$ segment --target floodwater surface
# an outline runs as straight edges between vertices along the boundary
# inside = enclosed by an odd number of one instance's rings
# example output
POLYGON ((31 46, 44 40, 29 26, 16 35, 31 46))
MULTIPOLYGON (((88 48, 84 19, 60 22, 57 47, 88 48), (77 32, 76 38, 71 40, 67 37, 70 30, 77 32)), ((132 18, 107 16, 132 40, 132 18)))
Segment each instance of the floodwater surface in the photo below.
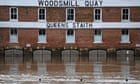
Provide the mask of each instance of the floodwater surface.
POLYGON ((66 50, 61 52, 61 55, 57 55, 55 56, 51 54, 51 51, 45 50, 38 50, 34 51, 32 55, 26 55, 28 56, 23 55, 23 52, 19 50, 7 50, 4 55, 1 56, 0 69, 0 84, 140 84, 140 68, 139 63, 140 65, 140 59, 139 57, 135 57, 133 52, 132 51, 128 51, 122 50, 117 52, 116 55, 107 55, 106 51, 102 50, 95 50, 89 51, 89 54, 84 54, 84 55, 75 50, 66 50))

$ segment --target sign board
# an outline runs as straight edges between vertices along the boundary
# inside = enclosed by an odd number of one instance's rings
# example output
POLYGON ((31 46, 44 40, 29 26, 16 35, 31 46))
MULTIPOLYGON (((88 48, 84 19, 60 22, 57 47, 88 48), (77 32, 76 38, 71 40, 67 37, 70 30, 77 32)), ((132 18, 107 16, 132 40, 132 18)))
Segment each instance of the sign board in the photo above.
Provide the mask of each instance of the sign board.
POLYGON ((103 0, 38 0, 38 5, 44 7, 97 7, 102 6, 103 2, 103 0))
POLYGON ((46 28, 93 28, 94 26, 92 22, 91 23, 89 22, 47 22, 46 26, 48 27, 46 28))

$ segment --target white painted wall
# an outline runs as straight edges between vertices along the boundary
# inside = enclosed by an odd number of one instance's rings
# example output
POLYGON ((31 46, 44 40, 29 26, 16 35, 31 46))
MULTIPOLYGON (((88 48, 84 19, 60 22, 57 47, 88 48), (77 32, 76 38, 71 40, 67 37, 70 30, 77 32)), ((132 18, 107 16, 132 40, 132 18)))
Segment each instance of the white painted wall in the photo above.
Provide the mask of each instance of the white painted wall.
MULTIPOLYGON (((112 28, 114 29, 119 28, 127 28, 127 29, 131 28, 129 29, 134 28, 140 28, 140 22, 98 22, 100 23, 92 22, 93 23, 89 22, 89 23, 93 25, 91 26, 86 26, 84 27, 72 25, 71 21, 70 23, 66 22, 58 22, 59 24, 65 24, 65 25, 64 27, 60 26, 60 28, 59 26, 53 27, 47 27, 47 24, 51 23, 52 24, 53 22, 43 22, 44 23, 40 22, 16 22, 4 21, 6 22, 2 21, 4 22, 0 22, 0 28, 53 28, 51 29, 56 28, 66 29, 69 28, 73 28, 75 29, 86 28, 84 29, 89 28, 94 29, 94 28, 98 29, 97 28, 101 29, 100 28, 102 29, 109 28, 113 29, 112 28)), ((87 24, 88 22, 73 22, 73 24, 87 24)), ((53 23, 58 23, 56 22, 55 22, 53 23)))

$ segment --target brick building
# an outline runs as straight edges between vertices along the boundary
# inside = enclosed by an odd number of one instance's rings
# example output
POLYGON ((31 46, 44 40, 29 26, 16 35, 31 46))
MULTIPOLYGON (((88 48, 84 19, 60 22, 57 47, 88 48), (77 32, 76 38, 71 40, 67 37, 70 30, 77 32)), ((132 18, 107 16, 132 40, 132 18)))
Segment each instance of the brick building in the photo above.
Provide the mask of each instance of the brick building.
POLYGON ((30 47, 34 48, 38 47, 55 48, 95 48, 99 47, 106 48, 133 47, 140 47, 140 0, 132 0, 134 1, 126 0, 71 0, 13 0, 15 1, 9 0, 0 0, 0 47, 13 47, 17 46, 20 47, 30 47))

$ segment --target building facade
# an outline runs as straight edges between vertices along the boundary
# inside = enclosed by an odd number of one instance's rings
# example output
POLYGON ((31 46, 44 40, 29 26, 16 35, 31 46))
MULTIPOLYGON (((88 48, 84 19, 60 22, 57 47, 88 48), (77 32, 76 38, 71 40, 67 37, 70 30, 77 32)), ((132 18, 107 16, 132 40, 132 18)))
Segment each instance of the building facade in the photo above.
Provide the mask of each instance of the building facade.
POLYGON ((111 1, 107 0, 52 0, 17 0, 13 1, 9 0, 1 0, 0 3, 0 47, 20 47, 24 48, 29 47, 34 48, 38 47, 49 48, 75 48, 73 49, 82 48, 99 48, 97 47, 106 48, 112 48, 131 47, 135 48, 136 47, 140 47, 140 1, 138 0, 128 1, 130 0, 122 0, 124 1, 114 0, 111 1))

